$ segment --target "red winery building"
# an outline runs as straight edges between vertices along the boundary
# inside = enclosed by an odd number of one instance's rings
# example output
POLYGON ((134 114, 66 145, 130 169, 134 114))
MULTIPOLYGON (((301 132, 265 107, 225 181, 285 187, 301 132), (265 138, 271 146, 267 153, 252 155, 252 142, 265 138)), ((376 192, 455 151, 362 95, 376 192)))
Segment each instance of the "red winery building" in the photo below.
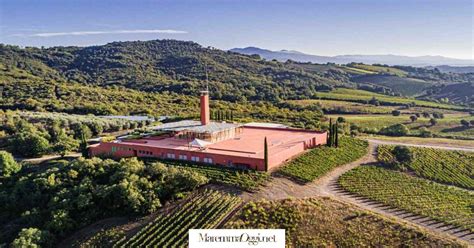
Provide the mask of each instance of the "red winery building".
POLYGON ((267 138, 268 150, 268 161, 269 169, 277 167, 286 161, 310 148, 326 143, 326 132, 321 132, 283 127, 270 124, 250 124, 244 125, 221 122, 210 122, 209 97, 208 91, 201 91, 201 121, 188 120, 163 124, 152 129, 165 133, 162 135, 130 140, 116 140, 112 142, 104 142, 90 146, 90 152, 91 156, 104 155, 116 158, 129 157, 150 157, 191 161, 233 167, 243 167, 258 170, 265 170, 264 153, 264 139, 267 138))

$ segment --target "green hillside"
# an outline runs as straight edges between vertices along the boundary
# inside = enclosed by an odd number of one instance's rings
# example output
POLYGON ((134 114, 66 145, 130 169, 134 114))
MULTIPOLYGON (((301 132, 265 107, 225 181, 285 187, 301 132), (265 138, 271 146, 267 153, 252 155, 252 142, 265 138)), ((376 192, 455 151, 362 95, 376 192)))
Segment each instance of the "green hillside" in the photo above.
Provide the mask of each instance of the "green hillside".
POLYGON ((309 96, 322 87, 348 84, 336 80, 330 79, 316 73, 308 73, 285 67, 283 63, 265 61, 260 59, 215 49, 205 48, 196 43, 171 40, 152 40, 154 41, 115 42, 101 46, 81 47, 56 47, 44 49, 36 48, 27 48, 23 49, 12 46, 0 45, 0 77, 4 79, 12 76, 19 77, 31 77, 36 79, 75 82, 83 84, 90 84, 103 87, 117 85, 138 90, 157 92, 170 91, 182 94, 195 94, 204 87, 205 75, 205 68, 207 68, 210 82, 210 86, 215 98, 232 101, 247 99, 252 100, 276 100, 282 98, 295 98, 309 96))
POLYGON ((358 76, 351 78, 351 81, 358 83, 363 83, 372 84, 389 88, 395 93, 400 94, 406 96, 412 96, 421 94, 428 87, 433 85, 433 84, 420 79, 411 78, 405 77, 401 77, 390 75, 385 75, 375 74, 373 75, 364 75, 358 76))
MULTIPOLYGON (((469 74, 444 74, 435 69, 429 70, 410 67, 391 67, 379 65, 350 64, 346 65, 267 61, 257 56, 249 56, 202 46, 193 42, 170 40, 153 40, 151 41, 115 42, 99 46, 81 47, 23 48, 0 44, 0 92, 2 108, 10 108, 102 114, 111 113, 136 113, 145 110, 149 113, 175 113, 180 111, 176 106, 171 107, 169 102, 179 105, 187 101, 184 96, 196 95, 204 87, 207 69, 212 99, 230 102, 249 102, 264 101, 276 104, 283 100, 314 99, 314 95, 322 99, 359 101, 360 96, 334 97, 333 93, 325 93, 340 87, 364 89, 379 93, 376 97, 382 103, 404 104, 414 102, 423 104, 419 106, 439 107, 440 103, 428 102, 418 102, 412 99, 404 98, 395 100, 386 95, 398 93, 409 96, 418 94, 427 86, 433 87, 443 82, 465 82, 471 80, 469 74)), ((422 97, 427 100, 442 102, 451 102, 467 105, 472 101, 472 94, 467 91, 454 91, 446 97, 442 88, 434 88, 422 97)), ((442 105, 449 109, 453 105, 442 105)), ((371 100, 364 96, 363 101, 371 100)))

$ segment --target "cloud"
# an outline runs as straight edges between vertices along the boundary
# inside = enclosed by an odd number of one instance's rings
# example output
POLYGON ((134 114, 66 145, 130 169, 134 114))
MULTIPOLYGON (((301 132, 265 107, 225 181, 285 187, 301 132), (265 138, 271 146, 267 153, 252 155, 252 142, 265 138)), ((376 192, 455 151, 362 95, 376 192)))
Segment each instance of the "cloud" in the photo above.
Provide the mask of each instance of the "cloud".
POLYGON ((189 32, 185 31, 177 30, 164 29, 166 30, 156 29, 139 29, 135 30, 119 30, 97 31, 85 31, 63 32, 47 32, 43 33, 25 34, 15 34, 11 36, 17 36, 38 37, 46 37, 69 36, 83 36, 92 35, 115 34, 185 34, 189 32))

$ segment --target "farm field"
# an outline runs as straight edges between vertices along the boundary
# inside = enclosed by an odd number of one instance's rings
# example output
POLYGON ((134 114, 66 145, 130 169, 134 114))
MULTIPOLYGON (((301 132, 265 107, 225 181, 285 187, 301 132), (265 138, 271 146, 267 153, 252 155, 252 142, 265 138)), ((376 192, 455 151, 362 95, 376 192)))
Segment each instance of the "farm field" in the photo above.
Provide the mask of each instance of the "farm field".
POLYGON ((389 96, 385 95, 362 90, 351 89, 341 88, 337 88, 329 92, 320 92, 316 93, 315 97, 319 99, 330 100, 350 101, 357 102, 365 103, 369 101, 375 97, 381 104, 398 105, 402 105, 415 103, 416 106, 429 107, 443 109, 457 110, 464 109, 464 107, 460 106, 426 101, 413 99, 414 98, 408 98, 389 96))
POLYGON ((246 204, 230 221, 225 224, 224 228, 286 228, 287 247, 409 247, 461 247, 462 245, 454 241, 445 239, 396 223, 367 211, 361 210, 353 206, 329 198, 321 197, 322 198, 299 199, 289 199, 278 201, 257 201, 246 204))
POLYGON ((397 142, 416 145, 427 145, 425 144, 444 146, 474 148, 474 142, 471 140, 459 140, 444 138, 433 138, 411 137, 394 137, 390 136, 372 135, 368 135, 364 136, 359 136, 359 138, 364 139, 368 139, 384 141, 391 142, 397 142))
MULTIPOLYGON (((474 189, 474 153, 457 151, 442 150, 429 148, 409 147, 410 151, 412 152, 413 160, 409 163, 405 164, 409 170, 415 172, 418 176, 445 184, 452 185, 472 190, 474 189)), ((382 145, 378 147, 378 160, 385 163, 389 163, 393 160, 394 156, 392 152, 394 146, 382 145)))
POLYGON ((206 190, 190 197, 180 205, 175 207, 170 213, 161 215, 143 228, 129 239, 124 238, 115 244, 113 247, 187 247, 188 229, 199 229, 214 228, 233 210, 241 203, 240 198, 226 194, 223 194, 216 191, 206 190))
POLYGON ((294 105, 299 106, 306 109, 312 109, 313 106, 318 106, 327 114, 346 114, 350 115, 355 114, 359 115, 360 114, 384 114, 392 116, 392 110, 399 110, 403 114, 413 114, 426 112, 430 113, 437 112, 441 112, 445 114, 456 114, 460 116, 466 116, 466 113, 454 110, 439 109, 427 107, 421 107, 419 106, 411 107, 408 109, 401 105, 387 106, 378 106, 371 104, 367 104, 358 102, 354 102, 337 100, 324 100, 307 99, 303 100, 289 100, 285 102, 294 105))
POLYGON ((378 106, 367 104, 352 102, 341 101, 331 100, 289 100, 288 103, 306 107, 313 105, 318 105, 322 108, 325 113, 331 113, 364 114, 390 114, 393 110, 399 108, 395 106, 378 106))
POLYGON ((345 117, 346 122, 353 123, 363 130, 367 129, 371 132, 380 131, 381 128, 387 127, 396 124, 404 124, 409 128, 412 135, 418 135, 423 127, 438 137, 459 138, 465 138, 469 139, 474 137, 474 127, 465 127, 461 126, 460 121, 464 119, 468 121, 474 120, 474 116, 470 116, 469 114, 445 114, 443 119, 437 119, 437 123, 434 125, 430 125, 430 118, 419 117, 415 122, 411 122, 409 115, 405 115, 403 114, 399 116, 387 115, 346 115, 342 114, 334 115, 326 115, 329 118, 345 117))
POLYGON ((372 65, 355 63, 350 64, 346 67, 353 68, 354 68, 375 73, 386 73, 403 77, 408 75, 408 72, 395 68, 382 66, 372 65))
POLYGON ((467 229, 474 231, 474 209, 471 208, 474 204, 474 192, 454 187, 436 183, 429 180, 412 176, 405 173, 387 169, 380 166, 360 166, 342 175, 339 179, 339 184, 345 189, 355 194, 413 213, 467 229))
POLYGON ((379 75, 381 74, 371 75, 366 74, 354 77, 351 80, 358 83, 369 84, 391 88, 392 92, 400 94, 404 96, 415 96, 422 95, 425 89, 433 85, 423 80, 412 78, 395 76, 393 75, 385 75, 387 74, 379 75))
MULTIPOLYGON (((177 161, 169 160, 160 160, 160 162, 172 167, 184 168, 190 170, 197 172, 204 175, 209 179, 211 183, 221 184, 238 187, 243 190, 250 191, 255 191, 261 186, 265 184, 270 178, 267 173, 251 170, 236 169, 227 168, 220 166, 215 166, 203 164, 197 164, 190 162, 177 161)), ((148 162, 155 161, 155 159, 149 159, 148 162)))
POLYGON ((363 156, 367 153, 368 143, 363 140, 347 137, 340 137, 340 144, 338 148, 324 146, 315 148, 291 161, 281 168, 279 172, 283 174, 304 182, 310 182, 320 177, 328 172, 332 169, 338 166, 354 161, 363 156))

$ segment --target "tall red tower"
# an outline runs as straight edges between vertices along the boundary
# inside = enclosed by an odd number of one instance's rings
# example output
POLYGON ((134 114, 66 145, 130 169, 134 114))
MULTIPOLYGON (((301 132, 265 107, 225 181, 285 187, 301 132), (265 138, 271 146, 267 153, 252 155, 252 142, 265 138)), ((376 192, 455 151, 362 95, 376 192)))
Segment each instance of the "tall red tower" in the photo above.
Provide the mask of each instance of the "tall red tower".
POLYGON ((200 116, 201 122, 202 125, 206 125, 210 123, 210 118, 209 99, 209 91, 205 90, 207 91, 201 91, 200 102, 200 108, 201 112, 200 116))

